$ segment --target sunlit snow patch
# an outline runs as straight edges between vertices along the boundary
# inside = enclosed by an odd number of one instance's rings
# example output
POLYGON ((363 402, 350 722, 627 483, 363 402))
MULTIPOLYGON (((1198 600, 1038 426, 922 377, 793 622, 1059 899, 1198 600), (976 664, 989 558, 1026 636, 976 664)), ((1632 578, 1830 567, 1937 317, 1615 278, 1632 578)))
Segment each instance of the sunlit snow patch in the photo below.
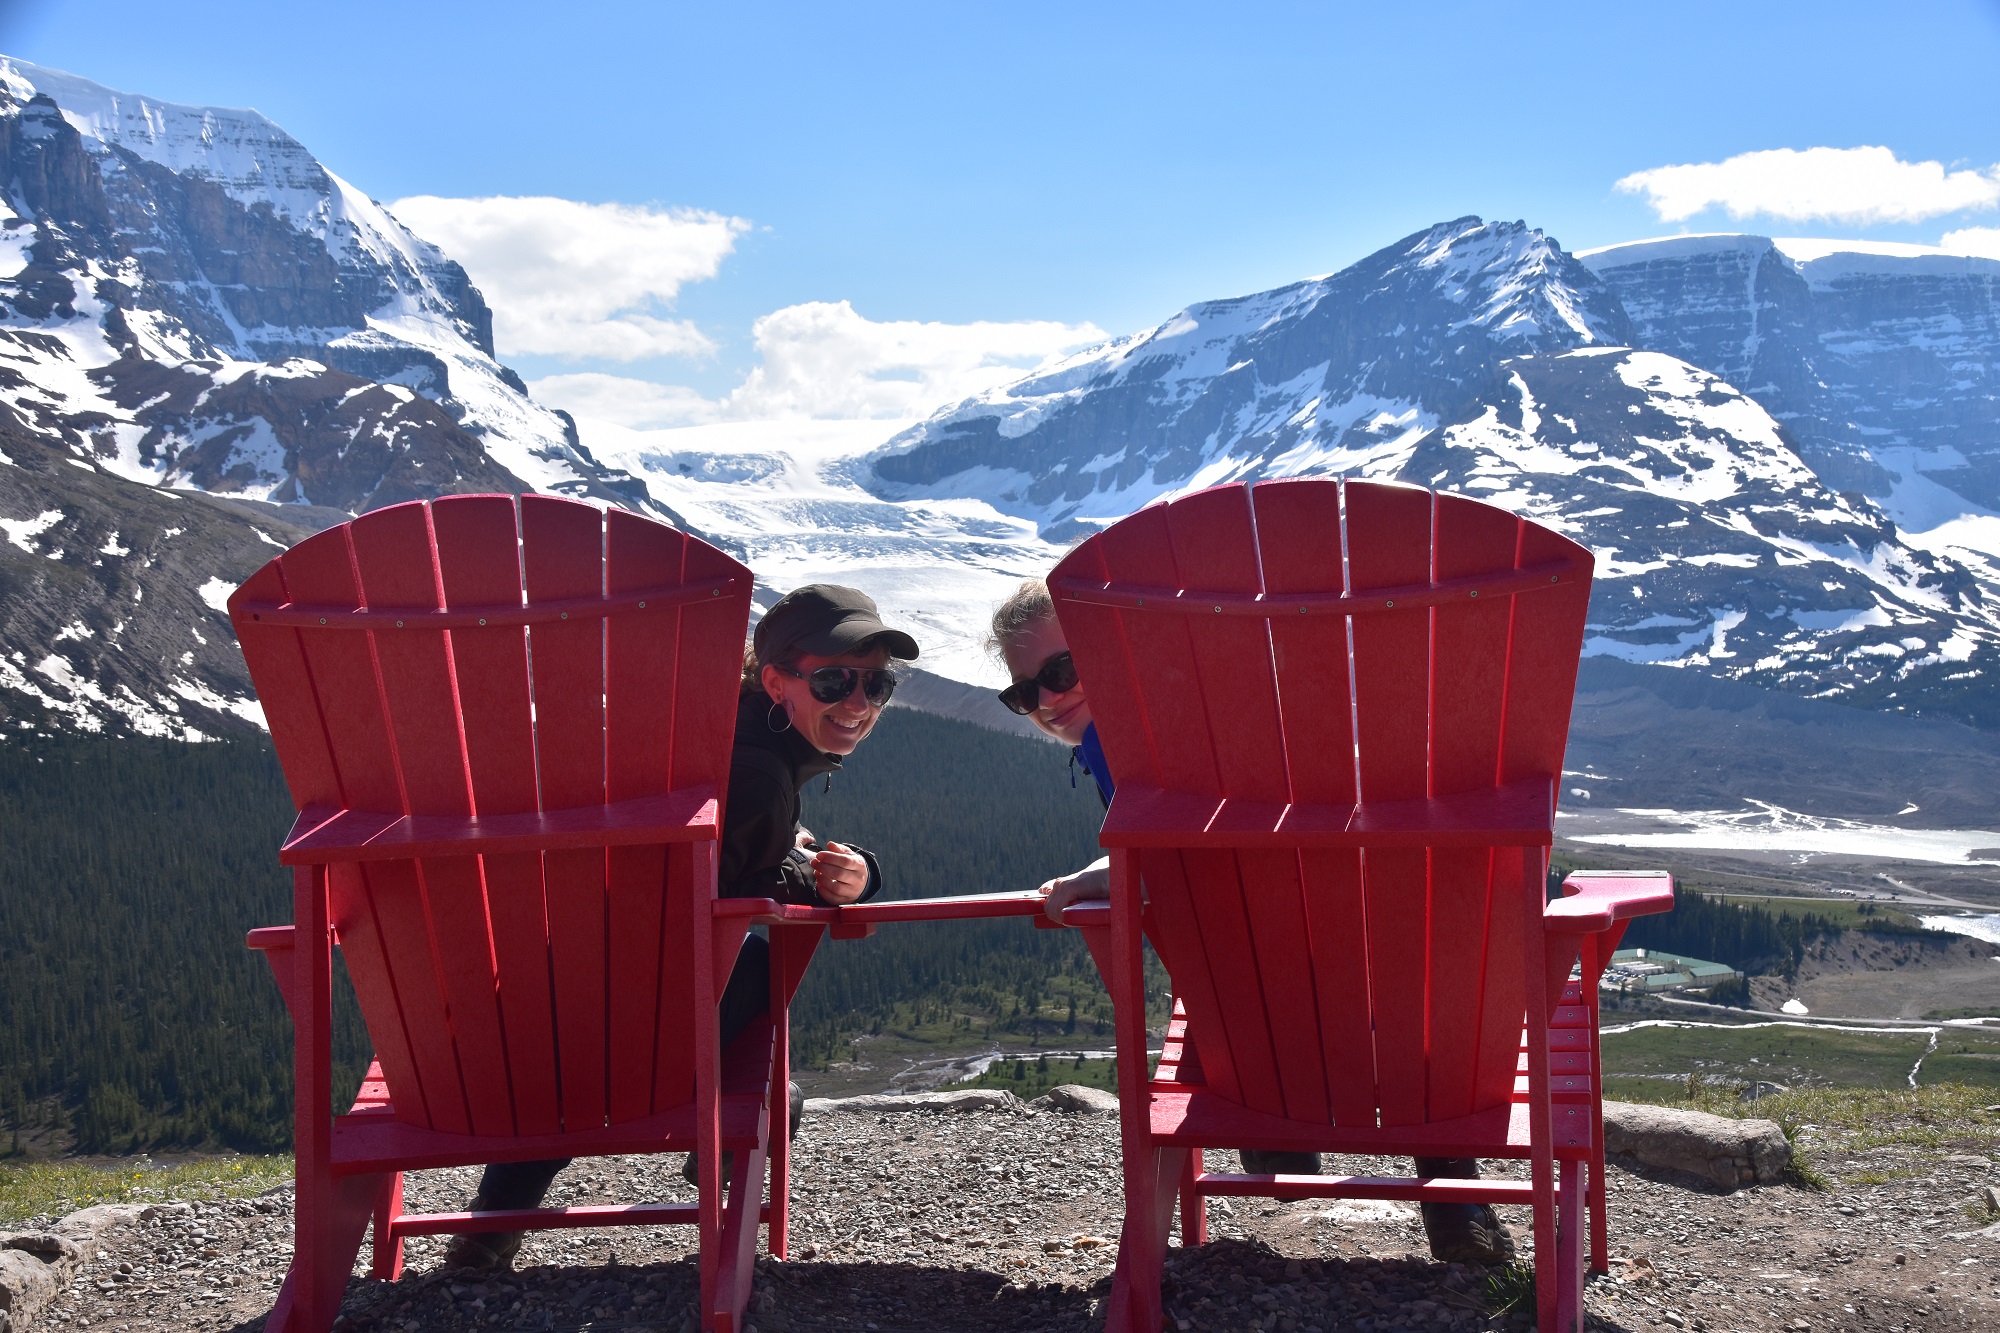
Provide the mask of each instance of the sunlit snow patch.
POLYGON ((228 580, 219 577, 209 579, 197 589, 198 597, 216 612, 226 612, 228 598, 235 590, 236 585, 228 580))
POLYGON ((1928 929, 1955 934, 2000 945, 2000 914, 1963 916, 1926 916, 1918 918, 1921 924, 1928 929))
POLYGON ((1739 811, 1678 811, 1663 809, 1621 809, 1616 812, 1629 826, 1588 833, 1563 834, 1570 841, 1637 848, 1687 848, 1859 856, 1954 865, 1977 864, 2000 865, 2000 831, 1904 828, 1802 814, 1762 802, 1752 802, 1750 809, 1739 811))

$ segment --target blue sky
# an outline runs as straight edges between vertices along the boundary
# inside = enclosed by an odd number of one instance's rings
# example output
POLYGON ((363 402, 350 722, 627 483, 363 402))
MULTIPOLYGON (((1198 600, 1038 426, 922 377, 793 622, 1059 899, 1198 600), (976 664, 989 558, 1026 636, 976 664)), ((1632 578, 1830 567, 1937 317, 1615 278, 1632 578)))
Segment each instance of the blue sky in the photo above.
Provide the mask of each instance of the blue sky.
POLYGON ((1019 365, 1095 334, 1135 332, 1193 300, 1251 292, 1336 268, 1429 223, 1468 213, 1530 220, 1573 249, 1689 229, 1936 242, 1944 233, 2000 226, 1984 185, 2000 157, 2000 3, 1978 0, 1923 4, 1432 5, 918 4, 907 5, 439 4, 62 3, 0 0, 0 50, 125 89, 183 102, 258 107, 335 170, 383 201, 430 195, 404 218, 455 252, 504 220, 516 241, 467 266, 503 307, 533 312, 530 239, 567 226, 599 227, 613 262, 634 247, 659 246, 657 261, 562 277, 576 291, 607 283, 580 316, 515 316, 502 355, 551 391, 589 376, 669 387, 638 415, 711 414, 779 351, 861 337, 860 361, 778 372, 872 375, 882 393, 768 399, 814 415, 890 415, 924 406, 896 399, 897 383, 922 381, 921 397, 960 387, 966 363, 1019 365), (1670 219, 1675 200, 1756 187, 1761 159, 1663 198, 1615 186, 1635 173, 1767 150, 1888 148, 1892 164, 1942 163, 1939 189, 1896 167, 1880 189, 1917 191, 1917 203, 1847 206, 1844 217, 1731 216, 1718 205, 1670 219), (541 197, 629 208, 535 214, 453 201, 541 197), (613 323, 601 338, 577 320, 613 323))

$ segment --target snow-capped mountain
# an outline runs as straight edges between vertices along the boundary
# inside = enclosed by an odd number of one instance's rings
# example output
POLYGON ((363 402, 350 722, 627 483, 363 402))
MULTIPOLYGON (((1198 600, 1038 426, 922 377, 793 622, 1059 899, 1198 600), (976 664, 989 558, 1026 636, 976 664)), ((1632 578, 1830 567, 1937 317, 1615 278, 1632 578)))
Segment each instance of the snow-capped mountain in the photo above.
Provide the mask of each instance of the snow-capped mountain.
POLYGON ((1518 223, 1490 225, 1465 217, 1428 229, 1332 275, 1252 296, 1192 305, 1149 332, 1082 352, 1052 369, 961 404, 898 436, 870 465, 864 483, 888 499, 976 495, 1005 512, 1036 519, 1053 540, 1081 531, 1075 521, 1112 520, 1164 494, 1238 478, 1348 471, 1385 451, 1404 450, 1441 424, 1470 418, 1505 389, 1499 363, 1512 356, 1630 342, 1623 312, 1601 283, 1542 233, 1518 223))
POLYGON ((400 384, 430 400, 521 487, 643 504, 643 493, 589 459, 566 417, 529 399, 521 380, 493 358, 490 312, 460 267, 314 158, 279 127, 254 111, 182 106, 115 91, 70 75, 0 56, 0 147, 20 197, 9 190, 0 235, 0 276, 12 280, 10 328, 32 327, 47 340, 15 340, 16 360, 40 346, 81 374, 22 368, 34 393, 7 396, 37 424, 88 421, 96 458, 121 475, 152 484, 191 484, 180 454, 194 449, 211 488, 251 497, 327 502, 246 419, 240 448, 219 419, 185 432, 146 430, 88 374, 123 358, 204 367, 223 384, 242 374, 236 363, 305 362, 367 381, 400 384))
POLYGON ((1914 245, 1712 235, 1637 242, 1579 255, 1619 297, 1630 317, 1636 344, 1676 355, 1725 378, 1754 396, 1784 422, 1801 455, 1828 484, 1879 500, 1911 541, 2000 557, 2000 261, 1956 255, 1914 245))
POLYGON ((493 359, 490 312, 459 266, 319 163, 297 142, 256 112, 174 106, 0 57, 0 728, 110 730, 190 737, 256 726, 256 709, 215 590, 232 587, 279 547, 346 514, 409 498, 464 491, 548 490, 659 510, 632 479, 598 465, 576 441, 572 422, 531 400, 517 376, 493 359))
MULTIPOLYGON (((1081 353, 1059 366, 957 405, 900 434, 849 472, 878 496, 901 503, 974 497, 1060 541, 1157 498, 1226 480, 1334 472, 1481 494, 1577 536, 1601 556, 1589 652, 1685 667, 1803 693, 1889 707, 1984 715, 2000 624, 1991 569, 1909 544, 1876 504, 1825 483, 1766 404, 1719 375, 1649 346, 1677 294, 1632 303, 1537 229, 1464 217, 1411 236, 1332 276, 1245 298, 1192 305, 1150 332, 1081 353)), ((1794 365, 1776 354, 1797 332, 1734 345, 1733 362, 1707 348, 1727 341, 1690 315, 1688 336, 1676 345, 1767 385, 1794 365)))

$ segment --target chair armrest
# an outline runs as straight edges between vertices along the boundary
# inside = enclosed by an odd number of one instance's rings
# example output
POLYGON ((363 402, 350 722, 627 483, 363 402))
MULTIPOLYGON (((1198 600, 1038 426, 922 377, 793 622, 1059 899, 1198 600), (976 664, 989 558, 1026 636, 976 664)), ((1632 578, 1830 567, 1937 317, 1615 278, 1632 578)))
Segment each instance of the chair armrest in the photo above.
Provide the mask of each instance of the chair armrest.
POLYGON ((702 786, 610 804, 558 810, 482 816, 408 816, 310 805, 300 813, 279 855, 281 865, 302 865, 483 854, 487 855, 717 840, 719 827, 718 803, 712 786, 702 786))
POLYGON ((283 926, 254 929, 246 935, 246 947, 251 950, 264 951, 285 950, 295 947, 295 926, 283 926))
POLYGON ((1111 904, 1105 900, 1091 900, 1072 904, 1064 909, 1061 915, 1063 926, 1075 928, 1109 928, 1111 921, 1111 904))
POLYGON ((1635 916, 1671 911, 1675 901, 1671 874, 1661 871, 1581 871, 1567 877, 1563 883, 1564 897, 1546 905, 1543 924, 1548 931, 1566 934, 1589 934, 1609 930, 1617 923, 1635 916))
POLYGON ((817 923, 844 929, 897 922, 1030 916, 1039 915, 1046 899, 1036 890, 957 895, 930 898, 876 901, 839 906, 812 907, 781 903, 768 899, 723 899, 716 902, 713 910, 717 917, 749 916, 754 923, 817 923))

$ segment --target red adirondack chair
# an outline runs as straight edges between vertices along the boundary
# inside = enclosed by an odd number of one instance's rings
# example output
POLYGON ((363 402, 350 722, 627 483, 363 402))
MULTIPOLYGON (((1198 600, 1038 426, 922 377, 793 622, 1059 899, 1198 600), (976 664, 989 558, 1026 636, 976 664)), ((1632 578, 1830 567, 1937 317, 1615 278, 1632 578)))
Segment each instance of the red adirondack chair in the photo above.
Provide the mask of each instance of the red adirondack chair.
POLYGON ((1484 503, 1409 487, 1315 479, 1222 486, 1140 511, 1080 545, 1049 581, 1118 788, 1101 834, 1111 858, 1111 901, 1070 908, 1065 921, 1083 926, 1114 998, 1127 1209, 1107 1328, 1159 1329, 1161 1265, 1177 1191, 1187 1244, 1204 1240, 1203 1196, 1234 1194, 1532 1203, 1541 1329, 1580 1327, 1585 1166, 1597 1221, 1595 1258, 1603 1265, 1601 1107, 1596 1064, 1595 980, 1628 915, 1671 908, 1666 875, 1573 877, 1561 902, 1546 902, 1547 857, 1592 568, 1590 552, 1556 533, 1484 503), (1530 1159, 1531 1181, 1242 1175, 1204 1172, 1201 1147, 1530 1159), (1169 971, 1178 1000, 1158 1072, 1147 1076, 1141 931, 1169 971))
POLYGON ((275 972, 296 1027, 296 1253, 267 1327, 275 1333, 320 1333, 331 1326, 371 1216, 374 1275, 394 1279, 407 1235, 676 1222, 698 1226, 703 1327, 738 1328, 759 1221, 783 1254, 787 1187, 785 1136, 785 1006, 815 937, 773 968, 772 1014, 720 1051, 714 1006, 758 903, 716 902, 716 844, 752 580, 746 567, 704 543, 651 520, 555 498, 484 495, 390 506, 314 536, 271 561, 232 595, 228 606, 300 815, 279 856, 295 869, 295 925, 251 932, 275 972), (402 1210, 402 1171, 473 1163, 686 1150, 699 1157, 699 1203, 413 1215, 402 1210), (348 1115, 330 1115, 330 944, 338 943, 376 1047, 376 1058, 348 1115), (736 1151, 725 1207, 718 1173, 721 1150, 736 1151), (759 1208, 768 1153, 772 1202, 759 1208))

